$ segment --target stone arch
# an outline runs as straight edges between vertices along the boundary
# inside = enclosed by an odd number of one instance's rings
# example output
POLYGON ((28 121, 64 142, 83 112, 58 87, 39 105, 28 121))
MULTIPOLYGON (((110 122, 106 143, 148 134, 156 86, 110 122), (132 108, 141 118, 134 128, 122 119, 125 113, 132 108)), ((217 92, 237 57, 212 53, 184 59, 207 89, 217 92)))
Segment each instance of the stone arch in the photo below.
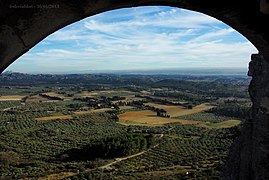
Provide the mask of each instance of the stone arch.
POLYGON ((209 0, 198 1, 194 0, 127 0, 123 1, 117 0, 44 0, 38 0, 31 2, 23 0, 0 1, 0 73, 19 57, 47 36, 59 29, 67 25, 92 15, 114 9, 138 6, 157 5, 172 6, 201 12, 222 21, 235 29, 248 39, 258 50, 260 54, 252 55, 250 67, 249 75, 253 77, 249 90, 253 103, 252 114, 245 126, 241 137, 231 154, 230 166, 225 174, 227 178, 234 179, 256 179, 269 178, 269 169, 268 165, 269 153, 269 114, 269 67, 268 63, 269 59, 269 29, 267 24, 269 21, 269 3, 265 0, 250 0, 246 1, 242 0, 227 0, 223 1, 209 0))

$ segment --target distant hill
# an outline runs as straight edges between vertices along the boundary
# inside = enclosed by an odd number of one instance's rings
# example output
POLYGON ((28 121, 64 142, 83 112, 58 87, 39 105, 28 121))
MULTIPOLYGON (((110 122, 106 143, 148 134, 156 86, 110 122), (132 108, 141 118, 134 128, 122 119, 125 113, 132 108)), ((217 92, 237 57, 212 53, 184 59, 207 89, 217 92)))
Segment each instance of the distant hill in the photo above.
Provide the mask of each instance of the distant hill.
MULTIPOLYGON (((76 71, 56 72, 51 72, 47 74, 131 74, 152 75, 157 75, 155 74, 164 75, 246 75, 247 73, 247 69, 241 68, 166 68, 162 69, 147 69, 143 70, 139 69, 131 70, 88 70, 76 71)), ((35 73, 30 73, 33 74, 40 74, 40 72, 33 72, 35 73)), ((11 71, 7 71, 4 73, 12 73, 11 71)))

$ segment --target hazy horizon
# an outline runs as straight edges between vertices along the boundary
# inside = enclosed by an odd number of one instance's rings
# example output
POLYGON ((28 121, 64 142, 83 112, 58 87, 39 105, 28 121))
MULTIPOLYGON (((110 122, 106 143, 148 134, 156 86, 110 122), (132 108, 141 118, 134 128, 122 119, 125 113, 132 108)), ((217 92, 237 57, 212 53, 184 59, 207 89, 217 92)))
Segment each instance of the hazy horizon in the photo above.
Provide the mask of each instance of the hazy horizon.
MULTIPOLYGON (((140 70, 136 69, 128 70, 96 70, 70 71, 65 71, 59 72, 61 71, 55 72, 29 72, 25 74, 52 74, 59 75, 80 74, 136 74, 153 75, 157 74, 178 75, 247 75, 247 69, 243 68, 172 68, 168 69, 162 68, 164 69, 146 69, 140 70)), ((11 71, 6 71, 3 73, 26 73, 24 72, 15 71, 9 70, 11 71)))

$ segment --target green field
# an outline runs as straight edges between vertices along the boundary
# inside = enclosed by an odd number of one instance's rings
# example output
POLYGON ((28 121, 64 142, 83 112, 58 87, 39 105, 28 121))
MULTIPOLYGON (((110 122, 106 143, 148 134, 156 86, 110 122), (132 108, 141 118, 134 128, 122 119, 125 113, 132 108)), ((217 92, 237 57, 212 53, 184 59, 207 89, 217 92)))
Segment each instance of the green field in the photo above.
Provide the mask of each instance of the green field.
MULTIPOLYGON (((196 84, 185 82, 192 91, 186 91, 181 84, 167 88, 170 84, 165 84, 161 77, 151 77, 145 81, 145 77, 126 77, 128 81, 121 77, 122 84, 115 85, 106 81, 98 76, 93 78, 93 83, 79 78, 75 76, 74 82, 70 76, 67 81, 60 84, 56 77, 44 76, 45 82, 27 80, 25 85, 15 79, 13 82, 21 85, 8 84, 0 86, 0 179, 24 179, 28 178, 59 179, 66 177, 70 179, 206 179, 220 179, 220 175, 224 167, 231 145, 240 133, 240 128, 244 121, 245 105, 249 99, 240 97, 240 102, 225 97, 213 96, 200 89, 202 96, 197 96, 196 84), (133 85, 139 81, 140 85, 133 85), (180 97, 174 97, 176 93, 180 97)), ((27 78, 37 78, 28 75, 27 78)), ((236 92, 237 86, 232 86, 236 92)))

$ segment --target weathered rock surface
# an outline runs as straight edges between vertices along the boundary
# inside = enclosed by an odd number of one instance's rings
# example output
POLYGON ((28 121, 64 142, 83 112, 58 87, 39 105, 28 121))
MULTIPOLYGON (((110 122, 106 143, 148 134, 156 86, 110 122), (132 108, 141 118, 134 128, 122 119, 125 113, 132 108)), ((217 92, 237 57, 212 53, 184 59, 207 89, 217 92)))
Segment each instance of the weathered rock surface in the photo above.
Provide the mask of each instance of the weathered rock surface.
POLYGON ((253 179, 269 179, 269 104, 269 63, 264 58, 261 54, 253 54, 251 57, 251 61, 249 64, 249 70, 248 75, 253 77, 252 78, 249 88, 249 92, 251 99, 253 103, 252 109, 248 118, 243 127, 242 131, 242 135, 237 140, 234 145, 230 153, 229 161, 226 165, 226 169, 224 173, 223 179, 240 179, 244 180, 253 179))
POLYGON ((252 175, 252 179, 269 179, 269 64, 261 54, 254 54, 251 59, 249 75, 253 77, 249 87, 249 93, 251 97, 253 104, 251 118, 251 126, 246 130, 252 135, 250 140, 252 141, 248 148, 250 149, 251 159, 251 165, 250 170, 252 175))

